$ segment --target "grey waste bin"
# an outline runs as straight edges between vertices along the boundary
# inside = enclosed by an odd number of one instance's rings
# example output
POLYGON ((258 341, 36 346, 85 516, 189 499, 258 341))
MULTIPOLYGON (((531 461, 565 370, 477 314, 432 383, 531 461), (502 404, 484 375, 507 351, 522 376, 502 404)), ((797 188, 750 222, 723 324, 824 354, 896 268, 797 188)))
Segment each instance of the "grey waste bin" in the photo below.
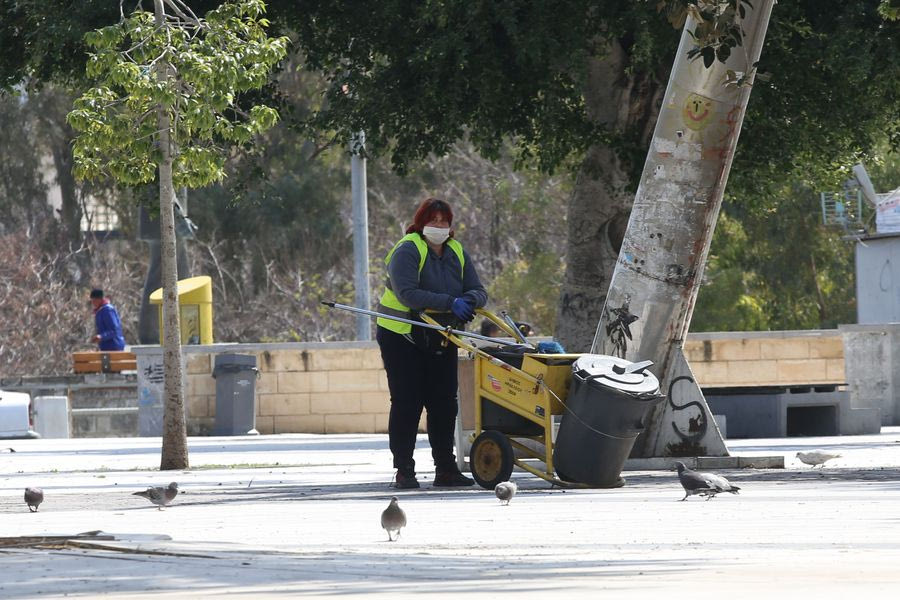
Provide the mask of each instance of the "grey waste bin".
POLYGON ((256 404, 255 384, 257 377, 256 357, 252 355, 222 354, 216 356, 212 375, 216 380, 216 411, 213 435, 235 435, 258 434, 255 428, 256 404))
POLYGON ((566 399, 567 410, 563 413, 554 450, 554 462, 557 473, 561 479, 587 484, 596 487, 616 487, 625 483, 620 474, 637 437, 644 430, 644 418, 650 410, 664 398, 659 392, 658 379, 646 369, 653 363, 647 361, 636 363, 610 356, 588 354, 577 359, 572 365, 573 373, 570 390, 566 399))

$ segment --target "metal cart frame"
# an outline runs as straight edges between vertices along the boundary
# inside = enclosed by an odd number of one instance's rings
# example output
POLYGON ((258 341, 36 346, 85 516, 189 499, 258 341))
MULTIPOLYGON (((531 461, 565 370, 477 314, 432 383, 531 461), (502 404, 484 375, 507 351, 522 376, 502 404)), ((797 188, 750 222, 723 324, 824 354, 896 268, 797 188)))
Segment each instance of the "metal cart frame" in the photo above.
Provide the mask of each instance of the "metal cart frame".
MULTIPOLYGON (((487 489, 493 489, 496 484, 508 480, 515 466, 551 483, 563 487, 589 487, 584 484, 566 481, 555 476, 553 460, 553 416, 562 414, 565 409, 564 402, 571 379, 571 364, 582 354, 523 354, 521 368, 512 365, 467 342, 457 335, 445 330, 441 333, 451 342, 469 352, 474 360, 475 429, 471 437, 470 470, 477 483, 487 489), (513 421, 513 427, 506 428, 495 419, 513 421), (543 471, 527 459, 536 459, 544 463, 543 471), (537 449, 519 440, 532 440, 537 449)), ((479 309, 476 313, 489 319, 504 331, 515 338, 520 337, 506 322, 487 310, 479 309)), ((426 313, 420 316, 427 324, 438 325, 426 313)))

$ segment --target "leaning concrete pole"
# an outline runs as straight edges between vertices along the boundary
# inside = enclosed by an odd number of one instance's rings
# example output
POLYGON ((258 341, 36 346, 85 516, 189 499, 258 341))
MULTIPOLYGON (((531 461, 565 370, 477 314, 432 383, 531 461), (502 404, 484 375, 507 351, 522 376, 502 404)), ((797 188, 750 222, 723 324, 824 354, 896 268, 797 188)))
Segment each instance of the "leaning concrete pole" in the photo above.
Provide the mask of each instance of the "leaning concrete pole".
POLYGON ((684 29, 606 301, 592 347, 593 353, 610 354, 633 360, 653 360, 653 371, 669 398, 650 415, 645 432, 638 439, 631 456, 640 457, 673 456, 728 456, 727 448, 682 352, 751 89, 753 66, 759 58, 774 0, 756 0, 743 18, 743 46, 735 48, 726 63, 716 62, 707 69, 701 60, 688 60, 687 52, 696 45, 690 34, 697 24, 689 16, 684 29), (747 86, 724 85, 730 71, 747 76, 747 86))

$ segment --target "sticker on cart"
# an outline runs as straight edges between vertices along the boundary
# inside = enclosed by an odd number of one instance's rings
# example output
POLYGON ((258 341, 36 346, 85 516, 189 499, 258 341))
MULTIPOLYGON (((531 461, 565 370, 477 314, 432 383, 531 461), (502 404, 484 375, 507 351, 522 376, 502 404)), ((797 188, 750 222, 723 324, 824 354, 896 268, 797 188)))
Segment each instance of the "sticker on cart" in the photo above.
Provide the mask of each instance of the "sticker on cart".
POLYGON ((490 383, 491 387, 495 392, 499 392, 502 390, 502 386, 499 380, 492 376, 493 375, 488 374, 487 377, 490 383))
POLYGON ((537 416, 542 417, 544 417, 546 413, 544 407, 537 405, 536 404, 534 412, 537 416))

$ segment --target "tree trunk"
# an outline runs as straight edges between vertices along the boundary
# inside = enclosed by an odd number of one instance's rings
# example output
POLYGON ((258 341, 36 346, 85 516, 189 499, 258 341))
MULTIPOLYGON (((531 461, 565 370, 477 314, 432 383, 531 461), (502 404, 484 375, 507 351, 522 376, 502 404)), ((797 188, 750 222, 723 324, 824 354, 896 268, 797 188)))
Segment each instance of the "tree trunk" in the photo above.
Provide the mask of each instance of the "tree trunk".
POLYGON ((682 34, 671 76, 646 160, 630 219, 608 292, 606 306, 597 327, 592 352, 617 355, 632 361, 652 360, 651 372, 657 376, 668 401, 656 405, 645 419, 646 429, 635 442, 631 456, 728 456, 727 449, 684 354, 683 350, 751 89, 753 68, 759 58, 774 0, 759 0, 741 21, 744 51, 732 53, 725 61, 706 65, 688 58, 688 51, 696 46, 695 23, 689 15, 682 34), (748 86, 722 85, 733 72, 749 77, 748 86))
MULTIPOLYGON (((557 337, 568 352, 586 352, 590 349, 596 325, 600 320, 609 284, 628 221, 635 192, 631 174, 636 168, 621 159, 614 148, 602 144, 590 148, 582 162, 568 206, 567 262, 557 313, 557 337)), ((585 97, 589 116, 615 134, 637 136, 640 147, 646 147, 652 134, 665 84, 668 68, 652 73, 626 74, 629 58, 623 44, 613 41, 604 57, 593 59, 590 63, 585 97)))
MULTIPOLYGON (((77 248, 81 246, 82 239, 81 230, 82 211, 81 198, 82 193, 75 180, 72 170, 74 162, 72 146, 74 133, 66 121, 66 116, 72 105, 72 99, 69 93, 55 86, 48 86, 32 97, 39 103, 37 116, 40 124, 40 129, 52 156, 61 198, 60 217, 70 248, 77 248)), ((79 264, 84 272, 89 272, 89 264, 79 264)))
POLYGON ((62 130, 69 135, 61 135, 59 139, 54 138, 51 150, 56 171, 57 182, 59 186, 61 195, 61 216, 69 243, 74 248, 78 248, 81 243, 81 226, 82 210, 77 186, 72 171, 73 160, 72 149, 72 137, 70 129, 66 127, 62 130))
MULTIPOLYGON (((157 109, 159 144, 161 155, 159 166, 160 208, 160 227, 163 299, 164 361, 165 380, 164 389, 165 399, 161 462, 160 470, 180 470, 189 468, 184 401, 182 357, 180 334, 180 315, 177 288, 176 240, 174 211, 173 158, 174 150, 170 136, 171 123, 170 116, 165 108, 161 106, 157 109)), ((158 27, 166 26, 162 0, 154 0, 156 23, 158 27)), ((159 60, 158 66, 161 78, 167 78, 171 75, 167 60, 159 60)))

